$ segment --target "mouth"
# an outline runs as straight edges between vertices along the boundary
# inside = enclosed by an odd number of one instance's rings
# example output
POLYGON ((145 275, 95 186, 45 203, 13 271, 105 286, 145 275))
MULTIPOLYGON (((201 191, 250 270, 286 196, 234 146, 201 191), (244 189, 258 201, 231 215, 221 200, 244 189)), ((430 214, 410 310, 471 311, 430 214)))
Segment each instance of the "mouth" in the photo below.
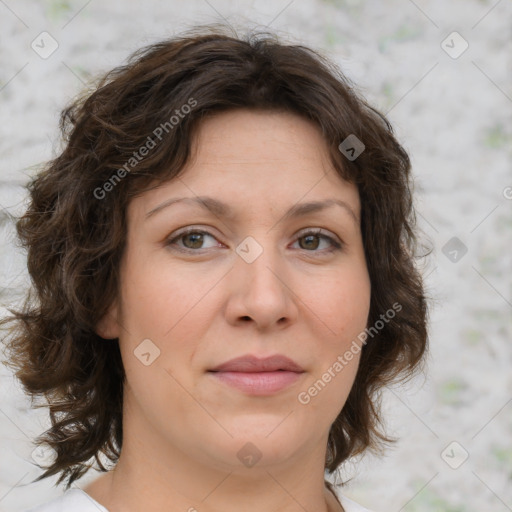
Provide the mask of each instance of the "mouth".
POLYGON ((229 386, 234 387, 247 394, 264 396, 272 394, 282 390, 290 386, 298 380, 305 371, 299 364, 287 357, 282 355, 277 355, 261 359, 251 355, 248 355, 228 361, 208 371, 209 374, 219 381, 229 386))

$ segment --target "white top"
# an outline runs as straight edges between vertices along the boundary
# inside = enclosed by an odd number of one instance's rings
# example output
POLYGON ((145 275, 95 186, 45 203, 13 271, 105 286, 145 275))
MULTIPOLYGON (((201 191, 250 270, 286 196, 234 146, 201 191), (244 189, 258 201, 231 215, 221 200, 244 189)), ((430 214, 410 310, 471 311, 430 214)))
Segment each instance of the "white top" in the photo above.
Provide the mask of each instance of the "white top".
POLYGON ((61 496, 41 505, 26 511, 30 512, 109 512, 106 508, 101 505, 90 496, 82 490, 78 488, 70 488, 61 496))
MULTIPOLYGON (((78 488, 70 488, 61 496, 47 503, 31 509, 25 512, 110 512, 97 502, 90 496, 82 490, 78 488)), ((338 496, 346 512, 372 512, 363 507, 343 496, 338 496)))

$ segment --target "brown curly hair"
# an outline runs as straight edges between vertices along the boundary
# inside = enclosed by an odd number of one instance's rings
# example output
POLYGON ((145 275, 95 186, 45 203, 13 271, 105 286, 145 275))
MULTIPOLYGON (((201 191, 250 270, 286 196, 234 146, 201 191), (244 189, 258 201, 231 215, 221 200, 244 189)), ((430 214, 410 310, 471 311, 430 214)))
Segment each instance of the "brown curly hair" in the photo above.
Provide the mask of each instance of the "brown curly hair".
POLYGON ((421 276, 415 264, 418 242, 412 198, 409 156, 396 139, 388 119, 369 104, 337 67, 317 51, 297 44, 283 44, 273 32, 253 32, 242 37, 210 24, 135 51, 124 65, 107 72, 92 90, 86 91, 61 113, 60 127, 65 144, 61 154, 46 164, 27 186, 31 200, 25 213, 16 223, 18 237, 27 252, 27 263, 32 285, 20 310, 13 310, 0 324, 15 323, 5 341, 9 356, 8 362, 28 395, 46 399, 52 426, 36 440, 51 445, 57 457, 37 480, 61 473, 57 483, 67 479, 67 488, 96 462, 102 472, 107 470, 100 458, 117 463, 123 441, 122 408, 124 373, 118 340, 106 343, 94 330, 119 292, 119 264, 125 247, 126 211, 130 200, 156 184, 176 178, 189 158, 192 134, 204 116, 237 108, 292 112, 316 123, 329 147, 332 163, 341 177, 358 186, 361 202, 361 229, 371 285, 371 300, 368 325, 372 325, 397 301, 403 307, 362 349, 359 368, 347 401, 329 432, 325 469, 332 474, 348 457, 362 453, 368 448, 376 450, 391 440, 383 432, 379 408, 381 387, 397 379, 410 377, 422 364, 427 346, 427 308, 421 276), (355 159, 348 159, 338 147, 352 133, 364 144, 364 151, 355 159), (151 140, 155 145, 142 159, 138 152, 151 140), (155 128, 167 127, 158 141, 155 128), (177 125, 170 121, 173 116, 180 116, 177 125))

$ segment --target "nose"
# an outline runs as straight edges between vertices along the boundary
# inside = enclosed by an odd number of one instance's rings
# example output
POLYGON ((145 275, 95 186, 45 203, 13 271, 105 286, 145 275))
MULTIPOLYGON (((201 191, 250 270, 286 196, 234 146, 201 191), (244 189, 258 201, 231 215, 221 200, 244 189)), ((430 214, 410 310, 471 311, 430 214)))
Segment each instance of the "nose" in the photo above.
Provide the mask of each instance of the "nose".
POLYGON ((267 330, 283 328, 295 322, 298 316, 298 310, 290 273, 286 268, 277 251, 262 245, 263 250, 254 261, 249 262, 241 256, 237 256, 233 269, 229 274, 231 294, 228 300, 226 311, 228 322, 233 325, 251 322, 260 330, 267 330))

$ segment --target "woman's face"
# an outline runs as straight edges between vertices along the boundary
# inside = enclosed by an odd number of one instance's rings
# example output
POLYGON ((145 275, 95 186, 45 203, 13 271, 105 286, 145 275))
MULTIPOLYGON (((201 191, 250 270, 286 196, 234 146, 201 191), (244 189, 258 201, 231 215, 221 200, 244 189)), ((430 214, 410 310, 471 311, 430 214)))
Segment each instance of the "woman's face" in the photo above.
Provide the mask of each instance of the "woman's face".
POLYGON ((163 453, 178 453, 214 467, 233 471, 244 466, 291 465, 315 452, 323 461, 329 429, 345 403, 357 371, 360 351, 354 349, 358 334, 365 329, 369 312, 370 286, 360 229, 360 206, 357 188, 341 179, 329 161, 328 150, 316 125, 292 114, 240 110, 217 115, 203 121, 194 142, 194 156, 181 176, 135 198, 128 207, 127 245, 121 268, 121 296, 97 331, 105 337, 118 337, 127 379, 125 387, 125 435, 137 435, 141 450, 152 442, 163 453), (212 370, 233 359, 244 356, 265 357, 283 355, 296 363, 295 372, 278 360, 275 367, 235 366, 216 372, 212 370), (342 357, 350 349, 354 357, 342 357))

